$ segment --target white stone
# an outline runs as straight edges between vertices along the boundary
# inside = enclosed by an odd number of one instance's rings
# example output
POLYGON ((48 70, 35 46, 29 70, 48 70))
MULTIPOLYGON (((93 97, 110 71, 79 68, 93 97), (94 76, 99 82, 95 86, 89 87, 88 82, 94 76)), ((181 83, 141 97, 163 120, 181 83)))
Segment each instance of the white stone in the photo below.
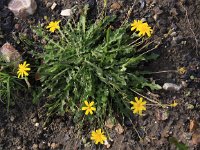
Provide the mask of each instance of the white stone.
POLYGON ((51 7, 52 10, 54 10, 57 5, 55 2, 54 2, 51 7))
POLYGON ((182 85, 178 85, 171 83, 165 83, 163 86, 164 91, 165 90, 172 91, 179 91, 182 87, 182 85))
POLYGON ((35 123, 35 125, 33 126, 38 127, 39 125, 39 123, 35 123))
POLYGON ((62 10, 60 14, 63 16, 70 16, 71 14, 71 9, 65 9, 63 10, 62 10))
POLYGON ((29 15, 35 14, 34 13, 37 8, 37 5, 35 1, 36 0, 11 0, 9 4, 8 3, 8 8, 13 12, 16 17, 24 18, 25 17, 29 15))
POLYGON ((10 62, 11 62, 17 65, 19 64, 22 59, 22 58, 18 51, 9 43, 5 43, 0 49, 0 57, 1 57, 5 60, 3 61, 10 62))

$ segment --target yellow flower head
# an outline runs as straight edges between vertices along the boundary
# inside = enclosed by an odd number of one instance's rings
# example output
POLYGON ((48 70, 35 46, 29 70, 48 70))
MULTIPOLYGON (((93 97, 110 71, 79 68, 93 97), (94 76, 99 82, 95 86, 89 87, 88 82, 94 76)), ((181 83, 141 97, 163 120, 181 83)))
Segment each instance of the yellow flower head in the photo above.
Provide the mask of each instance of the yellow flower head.
POLYGON ((187 71, 185 67, 181 67, 179 68, 178 69, 178 73, 181 75, 185 74, 187 71))
POLYGON ((52 22, 54 21, 50 22, 48 26, 47 25, 46 29, 49 29, 50 32, 54 32, 56 29, 60 29, 59 23, 62 21, 58 21, 52 22))
POLYGON ((86 106, 87 107, 82 107, 82 110, 85 110, 85 115, 88 115, 90 113, 92 116, 94 110, 95 112, 96 110, 96 108, 91 106, 95 105, 94 104, 94 101, 93 101, 90 103, 89 104, 87 100, 85 100, 84 102, 86 106))
POLYGON ((146 101, 143 101, 143 99, 141 96, 139 100, 138 97, 135 97, 135 102, 133 101, 130 102, 133 106, 130 108, 133 109, 133 113, 139 113, 137 114, 142 115, 142 111, 145 110, 146 110, 146 105, 145 107, 146 101))
POLYGON ((95 144, 102 143, 100 144, 104 144, 104 143, 107 139, 105 135, 104 136, 104 132, 101 132, 101 129, 99 129, 95 131, 92 131, 91 136, 91 140, 94 140, 95 142, 95 144))
POLYGON ((143 25, 143 21, 141 20, 134 20, 134 22, 130 25, 132 26, 131 31, 138 30, 138 28, 142 23, 143 25))
POLYGON ((144 23, 142 24, 137 27, 137 31, 139 31, 139 34, 137 35, 141 36, 145 36, 147 34, 148 37, 150 37, 153 31, 150 26, 146 23, 144 23))
POLYGON ((29 75, 27 71, 30 71, 31 69, 27 67, 31 64, 26 64, 26 62, 25 60, 23 64, 19 64, 17 73, 18 75, 18 77, 19 79, 21 75, 22 78, 29 75))
POLYGON ((168 106, 175 107, 179 104, 174 100, 174 102, 168 106))

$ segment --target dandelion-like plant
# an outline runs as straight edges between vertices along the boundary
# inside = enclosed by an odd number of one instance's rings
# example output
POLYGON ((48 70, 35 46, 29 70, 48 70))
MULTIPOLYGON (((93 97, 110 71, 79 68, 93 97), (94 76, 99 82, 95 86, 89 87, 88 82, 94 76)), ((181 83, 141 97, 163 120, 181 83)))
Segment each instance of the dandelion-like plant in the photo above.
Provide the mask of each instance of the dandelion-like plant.
POLYGON ((134 20, 132 24, 131 23, 132 28, 131 26, 131 31, 137 30, 138 32, 138 27, 143 24, 143 21, 141 20, 134 20))
MULTIPOLYGON (((47 31, 40 27, 36 31, 40 37, 45 39, 48 43, 40 45, 43 47, 43 52, 36 54, 37 59, 42 60, 37 72, 40 74, 40 81, 43 89, 39 95, 47 96, 49 100, 47 105, 48 109, 48 116, 52 115, 56 113, 64 114, 68 112, 74 115, 74 122, 79 123, 83 113, 86 115, 93 115, 95 111, 95 116, 89 116, 87 119, 92 122, 94 121, 98 121, 97 125, 109 115, 112 116, 114 112, 119 112, 120 115, 127 115, 128 111, 126 100, 133 95, 132 89, 137 91, 145 89, 147 87, 153 90, 162 88, 160 86, 150 81, 144 77, 144 73, 140 71, 139 67, 140 63, 148 61, 156 58, 156 55, 154 55, 143 53, 138 53, 138 36, 135 34, 131 35, 129 34, 130 26, 127 22, 118 27, 111 29, 113 22, 118 20, 116 16, 108 16, 92 23, 91 21, 87 21, 87 5, 76 23, 73 18, 69 19, 63 27, 59 27, 59 22, 61 21, 51 22, 47 28, 52 32, 58 29, 57 38, 53 38, 47 31), (80 106, 80 102, 84 97, 90 99, 94 99, 94 101, 85 100, 81 107, 81 111, 75 111, 78 106, 80 106), (132 44, 135 40, 136 44, 132 44)), ((143 34, 141 25, 145 24, 140 19, 133 24, 132 29, 139 33, 143 34)), ((142 112, 136 108, 135 112, 142 112)))
POLYGON ((50 32, 55 32, 56 29, 60 30, 58 29, 60 29, 59 22, 60 24, 60 19, 59 21, 55 21, 53 22, 52 20, 46 28, 47 30, 48 28, 50 32))
POLYGON ((18 78, 20 78, 21 76, 21 78, 25 77, 29 75, 28 71, 32 70, 28 67, 30 64, 27 64, 25 60, 23 64, 19 64, 17 74, 18 74, 18 78))
POLYGON ((91 137, 91 141, 92 139, 95 143, 96 144, 101 143, 99 144, 104 144, 104 143, 107 139, 105 135, 103 134, 105 133, 100 130, 102 129, 99 129, 95 131, 92 131, 91 137))
POLYGON ((140 115, 142 115, 142 111, 145 110, 146 110, 146 105, 145 107, 146 101, 143 101, 143 99, 141 96, 138 100, 138 97, 135 97, 135 101, 133 101, 129 102, 133 105, 131 108, 132 109, 134 114, 137 113, 140 115))
POLYGON ((187 71, 188 70, 184 67, 179 67, 181 68, 177 68, 179 69, 177 70, 180 75, 182 75, 186 73, 187 71))
POLYGON ((89 102, 86 100, 84 102, 86 106, 87 107, 82 107, 82 111, 83 109, 85 111, 85 115, 88 115, 90 113, 92 116, 94 110, 95 112, 96 110, 96 109, 94 106, 93 108, 94 102, 93 100, 91 103, 87 103, 89 102))
POLYGON ((146 23, 144 23, 140 25, 137 29, 139 32, 138 34, 139 36, 143 36, 148 35, 146 36, 150 37, 153 31, 150 26, 146 23))
POLYGON ((131 31, 138 31, 139 33, 137 34, 141 37, 145 36, 146 34, 149 38, 150 37, 153 31, 149 25, 147 24, 149 23, 144 22, 141 20, 134 20, 134 22, 130 25, 132 26, 131 31))

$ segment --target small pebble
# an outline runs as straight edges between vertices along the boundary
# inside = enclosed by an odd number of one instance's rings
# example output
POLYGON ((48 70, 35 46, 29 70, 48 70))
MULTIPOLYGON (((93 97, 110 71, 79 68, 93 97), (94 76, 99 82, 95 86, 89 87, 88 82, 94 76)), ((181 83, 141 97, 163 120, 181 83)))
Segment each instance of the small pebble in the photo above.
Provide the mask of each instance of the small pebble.
POLYGON ((163 89, 169 91, 179 91, 182 87, 182 85, 178 85, 171 83, 166 83, 163 85, 163 89))
POLYGON ((153 15, 153 18, 156 22, 158 18, 158 14, 154 14, 156 15, 153 15))
POLYGON ((46 5, 47 8, 50 8, 52 6, 52 2, 47 2, 46 5))
POLYGON ((71 14, 71 9, 66 9, 62 10, 60 14, 62 15, 60 16, 70 16, 71 14))
POLYGON ((37 121, 37 118, 33 118, 32 121, 34 123, 38 122, 37 121))
POLYGON ((59 144, 55 143, 53 143, 50 145, 51 149, 57 149, 59 146, 59 144))
POLYGON ((17 23, 18 24, 14 24, 16 25, 14 26, 16 30, 21 30, 21 25, 17 23))
POLYGON ((39 142, 39 149, 44 150, 47 148, 47 144, 45 142, 41 142, 40 144, 39 142))
POLYGON ((54 10, 57 5, 55 2, 54 2, 51 7, 51 10, 54 10))
POLYGON ((124 132, 124 128, 121 126, 122 125, 118 123, 115 127, 115 131, 119 134, 122 134, 124 132))
POLYGON ((11 122, 13 122, 15 118, 13 117, 15 116, 11 116, 10 118, 11 122))
POLYGON ((35 127, 38 127, 39 125, 39 123, 35 123, 35 127))
POLYGON ((122 7, 121 6, 118 2, 114 2, 110 7, 111 12, 112 11, 118 10, 122 7))
POLYGON ((186 104, 186 108, 189 110, 190 110, 194 109, 194 105, 190 104, 186 104))
POLYGON ((38 148, 38 144, 33 144, 32 148, 33 150, 37 150, 38 148))
POLYGON ((111 146, 111 144, 106 140, 104 144, 108 150, 111 146))

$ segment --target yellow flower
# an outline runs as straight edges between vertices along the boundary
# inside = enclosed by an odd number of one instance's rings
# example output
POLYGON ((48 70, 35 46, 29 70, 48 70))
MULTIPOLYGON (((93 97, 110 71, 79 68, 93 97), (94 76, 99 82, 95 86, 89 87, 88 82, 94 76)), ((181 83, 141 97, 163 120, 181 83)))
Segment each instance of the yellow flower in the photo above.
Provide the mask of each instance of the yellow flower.
POLYGON ((178 73, 182 75, 186 73, 186 71, 187 71, 185 67, 182 67, 178 68, 178 73))
POLYGON ((104 144, 104 141, 108 140, 107 139, 105 135, 104 136, 104 132, 101 132, 101 129, 99 129, 95 131, 92 131, 91 138, 91 140, 94 140, 96 145, 97 144, 99 143, 104 144))
POLYGON ((142 115, 142 111, 145 110, 146 110, 146 105, 145 107, 146 101, 143 101, 143 99, 141 96, 139 100, 138 97, 135 97, 135 102, 133 101, 129 102, 134 105, 130 108, 133 109, 133 113, 139 113, 137 114, 142 115))
POLYGON ((26 64, 26 62, 25 60, 23 64, 19 64, 17 73, 18 75, 18 77, 19 79, 21 75, 22 78, 29 75, 27 71, 30 71, 31 69, 27 67, 31 64, 26 64))
POLYGON ((150 37, 153 31, 150 26, 146 23, 142 23, 144 24, 140 24, 137 28, 137 31, 139 31, 139 34, 137 35, 141 36, 145 36, 146 33, 148 37, 150 37))
POLYGON ((132 26, 131 31, 138 30, 138 28, 142 23, 143 25, 143 21, 139 20, 134 20, 134 22, 130 25, 132 26))
POLYGON ((54 21, 50 22, 48 26, 45 28, 48 29, 48 27, 50 32, 54 32, 56 29, 60 29, 59 23, 61 22, 59 21, 52 22, 54 21))
POLYGON ((93 101, 90 103, 89 104, 87 100, 84 101, 84 102, 86 106, 87 107, 82 107, 82 110, 86 110, 85 115, 88 115, 90 113, 92 116, 94 110, 95 112, 96 110, 96 108, 91 106, 95 105, 94 104, 94 101, 93 101))
POLYGON ((174 102, 168 106, 175 107, 179 104, 174 100, 174 102))

